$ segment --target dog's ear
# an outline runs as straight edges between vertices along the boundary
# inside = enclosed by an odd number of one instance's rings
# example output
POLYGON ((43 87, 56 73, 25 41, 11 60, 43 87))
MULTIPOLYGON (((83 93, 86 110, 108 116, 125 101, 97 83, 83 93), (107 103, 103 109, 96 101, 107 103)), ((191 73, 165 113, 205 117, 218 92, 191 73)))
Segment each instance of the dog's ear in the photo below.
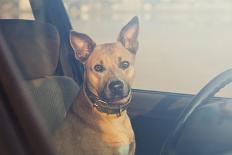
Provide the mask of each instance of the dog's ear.
POLYGON ((135 54, 136 54, 136 53, 138 49, 138 42, 139 26, 139 21, 137 16, 135 16, 128 24, 124 26, 120 32, 118 39, 118 41, 122 43, 124 47, 130 51, 131 52, 135 54))
POLYGON ((92 52, 96 45, 94 41, 88 36, 86 34, 80 33, 74 31, 70 31, 70 42, 75 54, 75 58, 80 61, 80 62, 84 64, 88 58, 89 56, 92 52))

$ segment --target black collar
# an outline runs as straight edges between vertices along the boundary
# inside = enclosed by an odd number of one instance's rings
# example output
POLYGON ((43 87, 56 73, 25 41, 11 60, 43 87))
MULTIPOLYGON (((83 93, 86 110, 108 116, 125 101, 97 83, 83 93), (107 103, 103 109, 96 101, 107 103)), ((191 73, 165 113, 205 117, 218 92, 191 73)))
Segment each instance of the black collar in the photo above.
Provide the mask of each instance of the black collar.
POLYGON ((102 100, 97 96, 90 91, 87 86, 84 85, 84 92, 87 98, 88 97, 90 101, 90 104, 94 107, 100 112, 108 114, 115 114, 119 116, 121 115, 121 113, 127 109, 129 104, 131 100, 131 96, 128 100, 127 103, 121 104, 109 104, 106 102, 102 100))

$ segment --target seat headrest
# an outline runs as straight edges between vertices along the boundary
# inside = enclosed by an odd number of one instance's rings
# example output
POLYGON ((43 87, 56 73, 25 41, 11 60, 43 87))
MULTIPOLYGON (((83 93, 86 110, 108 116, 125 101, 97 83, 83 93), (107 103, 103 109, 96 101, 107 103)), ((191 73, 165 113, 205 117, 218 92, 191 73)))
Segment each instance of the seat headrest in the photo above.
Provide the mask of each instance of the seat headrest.
POLYGON ((27 20, 0 20, 0 35, 2 35, 8 45, 9 49, 11 50, 12 54, 15 59, 16 63, 21 71, 24 78, 29 80, 30 79, 34 79, 43 77, 48 75, 52 75, 56 69, 58 62, 59 56, 59 52, 60 40, 59 35, 55 27, 50 24, 27 20))

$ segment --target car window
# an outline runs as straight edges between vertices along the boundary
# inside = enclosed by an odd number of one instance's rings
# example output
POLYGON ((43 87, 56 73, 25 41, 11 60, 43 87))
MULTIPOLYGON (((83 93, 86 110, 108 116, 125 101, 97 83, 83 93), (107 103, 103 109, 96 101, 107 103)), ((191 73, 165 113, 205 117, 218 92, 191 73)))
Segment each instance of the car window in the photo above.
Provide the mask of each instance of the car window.
MULTIPOLYGON (((64 0, 67 11, 75 30, 88 34, 98 43, 110 42, 115 41, 121 27, 135 15, 139 16, 141 25, 140 38, 140 45, 136 63, 136 77, 134 87, 140 89, 174 92, 185 93, 197 93, 208 81, 221 72, 231 67, 232 63, 231 59, 232 21, 231 15, 232 11, 232 1, 228 0, 136 0, 113 0, 115 1, 99 0, 94 1, 90 0, 83 1, 81 0, 64 0)), ((232 89, 230 86, 219 94, 222 96, 232 97, 231 93, 232 89)))
POLYGON ((0 19, 34 19, 33 14, 32 16, 32 11, 28 0, 0 0, 0 19))

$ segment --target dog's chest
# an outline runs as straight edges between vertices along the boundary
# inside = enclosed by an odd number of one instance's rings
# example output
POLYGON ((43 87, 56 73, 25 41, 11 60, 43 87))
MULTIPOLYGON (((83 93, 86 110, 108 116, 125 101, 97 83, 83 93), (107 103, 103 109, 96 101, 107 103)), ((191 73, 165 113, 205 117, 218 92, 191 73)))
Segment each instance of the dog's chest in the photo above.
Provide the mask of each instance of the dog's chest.
POLYGON ((123 145, 117 148, 116 151, 117 153, 115 154, 122 155, 134 155, 135 151, 135 141, 131 142, 133 143, 127 145, 123 145))
MULTIPOLYGON (((131 155, 131 148, 130 143, 134 142, 134 134, 131 125, 130 120, 126 114, 124 118, 120 118, 125 121, 119 121, 115 120, 115 121, 105 119, 100 121, 94 117, 92 117, 91 113, 76 113, 70 112, 67 116, 65 121, 59 129, 55 135, 55 139, 59 152, 61 152, 65 155, 83 155, 81 154, 90 155, 94 154, 97 155, 107 155, 111 154, 120 155, 131 155)), ((84 107, 79 107, 78 106, 79 110, 84 107)))
POLYGON ((121 155, 128 155, 129 154, 130 146, 131 145, 122 145, 124 146, 119 146, 121 147, 117 148, 117 152, 121 155))

